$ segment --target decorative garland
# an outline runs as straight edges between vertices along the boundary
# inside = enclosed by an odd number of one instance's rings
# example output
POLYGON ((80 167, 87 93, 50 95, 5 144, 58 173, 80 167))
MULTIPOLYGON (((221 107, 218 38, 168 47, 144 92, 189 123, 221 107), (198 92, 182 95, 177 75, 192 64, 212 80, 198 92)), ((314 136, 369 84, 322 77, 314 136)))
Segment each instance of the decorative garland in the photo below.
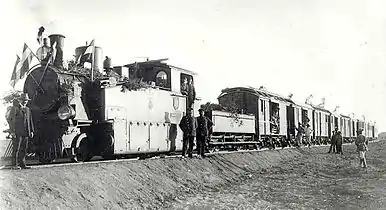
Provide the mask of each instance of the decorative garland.
POLYGON ((124 78, 121 91, 123 92, 130 91, 134 90, 134 91, 142 89, 150 88, 150 85, 149 85, 145 82, 142 81, 142 79, 136 79, 128 78, 124 78))
POLYGON ((9 92, 4 96, 3 96, 2 100, 3 100, 4 105, 12 104, 13 100, 16 99, 19 101, 20 101, 21 97, 22 91, 14 90, 9 92))
POLYGON ((220 111, 222 111, 230 113, 231 118, 233 118, 235 122, 240 122, 241 124, 240 117, 240 110, 235 103, 228 103, 228 105, 226 107, 219 104, 216 104, 208 102, 205 104, 200 106, 204 110, 204 112, 209 112, 213 110, 220 111))

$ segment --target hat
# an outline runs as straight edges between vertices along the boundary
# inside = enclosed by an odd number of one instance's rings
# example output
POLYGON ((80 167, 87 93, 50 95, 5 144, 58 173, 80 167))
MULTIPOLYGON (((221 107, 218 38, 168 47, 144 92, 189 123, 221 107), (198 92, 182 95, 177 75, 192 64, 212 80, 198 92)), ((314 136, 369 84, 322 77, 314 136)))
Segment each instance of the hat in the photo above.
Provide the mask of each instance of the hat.
POLYGON ((23 100, 27 100, 27 101, 31 100, 28 95, 27 93, 23 93, 22 95, 21 93, 21 99, 23 100))
POLYGON ((200 112, 205 110, 201 108, 198 110, 200 112))

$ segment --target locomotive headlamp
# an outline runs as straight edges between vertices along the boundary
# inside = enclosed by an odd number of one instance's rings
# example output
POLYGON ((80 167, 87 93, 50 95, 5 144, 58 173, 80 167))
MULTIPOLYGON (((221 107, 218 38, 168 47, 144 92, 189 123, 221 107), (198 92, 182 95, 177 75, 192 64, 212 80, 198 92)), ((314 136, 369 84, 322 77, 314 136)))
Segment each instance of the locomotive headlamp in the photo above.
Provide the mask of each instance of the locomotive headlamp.
POLYGON ((75 116, 76 112, 75 111, 72 107, 68 105, 64 105, 59 108, 57 114, 58 112, 58 115, 59 119, 64 120, 70 119, 70 118, 75 116))

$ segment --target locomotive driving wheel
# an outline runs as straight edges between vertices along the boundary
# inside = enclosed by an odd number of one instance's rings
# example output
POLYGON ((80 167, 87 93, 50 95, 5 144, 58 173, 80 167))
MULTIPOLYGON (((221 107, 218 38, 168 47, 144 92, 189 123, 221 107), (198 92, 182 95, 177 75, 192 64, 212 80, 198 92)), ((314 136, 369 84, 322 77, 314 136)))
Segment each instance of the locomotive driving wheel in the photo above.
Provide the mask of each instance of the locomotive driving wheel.
POLYGON ((114 147, 113 143, 114 141, 114 137, 112 135, 108 135, 106 141, 106 143, 105 148, 101 154, 102 158, 106 159, 104 160, 109 160, 114 159, 114 147))
POLYGON ((88 138, 86 137, 82 138, 81 140, 78 148, 75 149, 76 153, 75 153, 77 160, 75 161, 79 161, 84 162, 88 161, 93 157, 92 152, 90 148, 88 138))

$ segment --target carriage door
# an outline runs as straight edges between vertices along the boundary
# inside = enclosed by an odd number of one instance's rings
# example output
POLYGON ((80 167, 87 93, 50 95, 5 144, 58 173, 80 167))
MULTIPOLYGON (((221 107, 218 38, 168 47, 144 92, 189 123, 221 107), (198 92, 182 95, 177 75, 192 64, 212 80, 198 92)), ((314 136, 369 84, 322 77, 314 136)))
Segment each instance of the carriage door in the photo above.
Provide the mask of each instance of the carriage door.
POLYGON ((262 99, 260 99, 259 102, 259 127, 260 135, 267 135, 268 132, 266 131, 270 128, 267 125, 267 121, 269 124, 267 117, 267 113, 268 105, 266 100, 262 99))
POLYGON ((271 101, 269 101, 269 116, 268 120, 272 123, 269 123, 269 130, 271 134, 279 134, 280 132, 280 120, 279 115, 280 117, 280 111, 279 104, 271 101))
POLYGON ((287 106, 287 135, 289 139, 291 136, 295 136, 295 123, 294 108, 291 106, 287 106))
POLYGON ((331 137, 332 132, 331 127, 331 117, 327 116, 327 121, 328 131, 328 135, 327 135, 330 139, 331 137))
POLYGON ((311 125, 313 130, 312 133, 312 135, 314 139, 316 138, 317 128, 315 122, 317 122, 317 120, 315 114, 315 110, 312 110, 312 125, 311 125))
POLYGON ((352 137, 355 137, 356 130, 355 127, 355 123, 356 122, 352 121, 352 137))

